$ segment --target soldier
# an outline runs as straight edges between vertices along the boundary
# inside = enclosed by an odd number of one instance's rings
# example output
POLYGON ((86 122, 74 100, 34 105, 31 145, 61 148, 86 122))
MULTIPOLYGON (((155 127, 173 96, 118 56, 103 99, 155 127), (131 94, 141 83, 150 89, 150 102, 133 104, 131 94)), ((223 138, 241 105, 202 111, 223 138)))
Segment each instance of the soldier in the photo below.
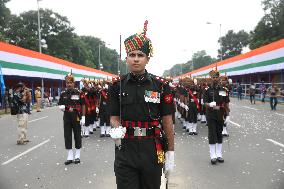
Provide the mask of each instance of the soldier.
POLYGON ((111 123, 114 127, 110 133, 112 138, 116 139, 116 144, 114 170, 115 170, 117 189, 140 189, 144 188, 151 189, 160 189, 162 168, 165 160, 165 169, 168 173, 173 169, 174 161, 174 137, 172 124, 173 96, 166 81, 149 73, 145 70, 145 66, 149 61, 152 54, 152 48, 151 41, 146 36, 147 26, 147 22, 145 22, 143 33, 130 36, 124 42, 126 49, 127 56, 126 60, 130 73, 123 76, 110 87, 110 107, 111 123), (168 146, 168 150, 165 154, 165 148, 162 148, 163 141, 161 137, 162 131, 165 131, 168 146))
POLYGON ((185 80, 186 80, 185 78, 181 80, 181 85, 179 89, 180 96, 179 94, 180 100, 180 110, 181 118, 180 118, 183 128, 184 129, 188 132, 189 130, 188 125, 188 121, 186 121, 186 111, 188 111, 188 108, 186 104, 188 103, 187 98, 188 100, 188 94, 184 86, 183 85, 185 80))
MULTIPOLYGON (((224 118, 225 122, 224 120, 222 135, 225 137, 229 137, 229 135, 227 129, 228 122, 230 118, 229 115, 229 111, 224 111, 224 118)), ((221 85, 226 92, 226 94, 231 94, 230 93, 230 85, 229 80, 227 76, 221 76, 220 79, 221 85)), ((229 105, 230 104, 226 104, 228 105, 226 108, 228 108, 228 110, 229 110, 229 105)), ((229 95, 225 97, 228 98, 229 98, 229 96, 229 95)))
MULTIPOLYGON (((219 85, 219 72, 214 70, 212 70, 209 74, 213 81, 212 85, 207 88, 206 89, 204 96, 204 100, 206 107, 206 116, 208 128, 208 135, 210 152, 211 164, 216 164, 217 161, 221 163, 225 162, 222 156, 222 132, 224 121, 224 117, 225 111, 228 115, 228 104, 229 102, 228 93, 224 88, 219 85)), ((229 116, 227 116, 227 119, 229 119, 229 116)), ((228 120, 225 121, 228 122, 228 120)))
POLYGON ((201 79, 200 82, 200 111, 201 119, 201 123, 206 123, 206 107, 204 103, 204 95, 205 89, 207 86, 206 79, 201 79))
POLYGON ((86 79, 82 79, 83 85, 82 91, 84 95, 85 104, 86 108, 86 121, 84 126, 82 126, 82 136, 85 137, 89 137, 90 132, 91 134, 93 133, 93 129, 94 117, 96 110, 97 98, 94 90, 92 90, 92 86, 90 82, 86 79))
POLYGON ((94 131, 96 131, 97 125, 97 123, 96 123, 98 119, 99 107, 99 101, 100 97, 99 92, 96 81, 94 80, 93 79, 91 86, 92 84, 91 90, 96 99, 95 100, 95 112, 94 110, 91 117, 92 119, 91 118, 90 134, 93 134, 94 131))
POLYGON ((70 74, 69 74, 65 77, 66 85, 67 90, 62 92, 60 96, 59 103, 58 102, 59 107, 64 113, 63 119, 64 123, 64 130, 65 148, 66 148, 68 152, 67 161, 65 161, 65 165, 71 164, 73 162, 74 156, 73 158, 72 141, 72 130, 74 134, 75 146, 76 150, 75 151, 75 158, 74 163, 76 164, 80 163, 80 150, 82 146, 81 129, 81 125, 82 127, 85 123, 85 105, 84 94, 79 91, 78 89, 74 88, 75 86, 75 81, 74 77, 71 72, 70 74))
POLYGON ((100 137, 110 137, 109 132, 111 128, 110 123, 109 107, 109 103, 108 84, 105 84, 103 87, 103 88, 100 93, 100 103, 99 112, 100 124, 101 132, 100 137))
POLYGON ((187 88, 188 98, 187 102, 188 101, 187 105, 188 107, 186 120, 188 125, 189 135, 197 135, 197 118, 198 110, 200 109, 199 106, 198 97, 197 99, 198 94, 197 92, 198 90, 196 84, 197 84, 197 80, 195 79, 196 80, 189 79, 189 82, 187 88))

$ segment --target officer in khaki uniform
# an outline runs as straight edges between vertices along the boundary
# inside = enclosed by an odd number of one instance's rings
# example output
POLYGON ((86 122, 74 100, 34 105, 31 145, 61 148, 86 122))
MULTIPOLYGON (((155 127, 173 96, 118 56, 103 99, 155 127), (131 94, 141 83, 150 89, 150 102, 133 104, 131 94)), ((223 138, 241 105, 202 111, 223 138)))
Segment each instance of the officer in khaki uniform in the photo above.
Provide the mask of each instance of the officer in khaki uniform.
POLYGON ((42 111, 40 110, 41 104, 41 88, 39 87, 37 87, 35 91, 36 104, 36 108, 37 112, 38 112, 42 111))
POLYGON ((85 107, 84 94, 74 87, 75 87, 75 81, 74 77, 71 72, 71 74, 69 74, 65 77, 66 85, 66 91, 63 91, 60 96, 59 103, 58 102, 59 107, 64 113, 63 119, 64 125, 64 131, 65 147, 67 150, 68 155, 67 157, 67 161, 65 161, 65 165, 67 165, 73 163, 73 159, 75 164, 81 163, 80 162, 80 150, 82 146, 81 130, 81 126, 85 126, 85 107), (75 154, 75 159, 74 161, 72 146, 72 130, 74 134, 75 146, 76 149, 75 154))
POLYGON ((165 160, 165 168, 168 174, 173 169, 174 163, 174 139, 172 118, 173 106, 173 96, 166 81, 149 73, 145 70, 145 66, 149 61, 152 54, 152 47, 150 39, 146 37, 147 25, 147 20, 144 26, 144 32, 140 34, 136 34, 129 37, 124 41, 126 49, 127 57, 126 61, 130 72, 113 83, 109 90, 110 116, 111 125, 115 127, 111 129, 110 134, 116 141, 114 169, 116 178, 117 189, 160 189, 162 168, 165 160), (168 150, 165 154, 165 148, 162 147, 165 142, 161 137, 163 130, 165 133, 165 137, 168 141, 168 150), (118 132, 119 136, 115 136, 118 132))

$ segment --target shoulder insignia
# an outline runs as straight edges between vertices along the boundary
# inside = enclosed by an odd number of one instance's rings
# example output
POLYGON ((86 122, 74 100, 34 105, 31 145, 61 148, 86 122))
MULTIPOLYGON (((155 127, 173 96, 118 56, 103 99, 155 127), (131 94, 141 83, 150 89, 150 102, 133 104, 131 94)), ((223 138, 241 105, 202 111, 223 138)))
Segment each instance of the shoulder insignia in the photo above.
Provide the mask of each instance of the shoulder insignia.
POLYGON ((126 75, 122 75, 122 76, 113 77, 112 80, 112 82, 113 84, 124 79, 125 77, 126 79, 126 75))
POLYGON ((154 79, 159 81, 164 84, 168 84, 168 81, 165 79, 161 77, 150 74, 154 79))

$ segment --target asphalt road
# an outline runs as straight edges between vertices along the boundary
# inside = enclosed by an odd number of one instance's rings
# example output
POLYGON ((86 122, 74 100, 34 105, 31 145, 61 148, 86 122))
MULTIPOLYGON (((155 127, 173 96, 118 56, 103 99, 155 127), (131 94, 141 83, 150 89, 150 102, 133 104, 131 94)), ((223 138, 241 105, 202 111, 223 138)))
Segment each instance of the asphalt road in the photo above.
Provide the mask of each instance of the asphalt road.
MULTIPOLYGON (((284 189, 284 106, 280 105, 276 111, 271 111, 268 103, 263 104, 259 102, 255 105, 251 105, 247 100, 239 101, 232 99, 231 108, 231 122, 228 127, 229 137, 224 139, 223 148, 223 156, 225 160, 224 164, 211 165, 210 161, 207 134, 207 127, 203 124, 198 124, 199 136, 190 136, 183 131, 178 121, 176 125, 175 146, 175 160, 176 166, 169 183, 169 188, 176 189, 261 189, 284 189)), ((26 145, 16 145, 17 135, 17 122, 12 116, 1 116, 0 121, 0 189, 37 189, 46 188, 51 189, 55 188, 60 189, 112 189, 116 188, 113 169, 114 155, 114 144, 111 138, 99 138, 99 130, 89 138, 83 140, 83 148, 81 152, 81 164, 63 165, 67 155, 64 147, 62 113, 56 106, 38 113, 34 112, 29 116, 28 135, 31 142, 26 145)))

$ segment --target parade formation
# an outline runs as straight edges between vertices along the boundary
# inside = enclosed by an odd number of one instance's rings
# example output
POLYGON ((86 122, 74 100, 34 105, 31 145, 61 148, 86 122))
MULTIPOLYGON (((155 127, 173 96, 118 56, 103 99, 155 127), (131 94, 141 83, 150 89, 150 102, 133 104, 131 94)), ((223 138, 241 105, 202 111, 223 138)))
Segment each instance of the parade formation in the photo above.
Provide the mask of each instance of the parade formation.
MULTIPOLYGON (((100 140, 106 139, 113 140, 114 161, 113 168, 116 179, 116 188, 121 189, 160 189, 162 185, 167 189, 173 172, 176 168, 177 153, 175 151, 175 140, 176 130, 182 130, 182 134, 194 138, 201 138, 199 132, 201 126, 207 128, 206 144, 208 149, 207 159, 210 166, 216 168, 221 164, 227 162, 223 156, 223 137, 230 137, 227 127, 230 122, 232 108, 230 104, 230 98, 232 91, 232 81, 224 72, 223 76, 219 71, 217 65, 208 73, 208 77, 194 77, 190 75, 177 78, 164 78, 151 74, 151 70, 146 70, 146 66, 153 55, 153 44, 147 35, 148 21, 145 21, 142 33, 137 33, 126 38, 124 42, 126 53, 126 62, 129 72, 124 75, 119 75, 110 79, 102 79, 84 78, 80 81, 81 87, 76 85, 75 75, 71 70, 65 77, 65 90, 61 91, 57 106, 63 113, 63 135, 66 152, 63 166, 70 167, 74 164, 82 165, 81 153, 90 153, 82 150, 83 142, 98 132, 100 140)), ((30 142, 27 129, 30 99, 31 99, 29 89, 25 87, 24 83, 20 82, 16 86, 13 96, 11 114, 16 115, 18 123, 18 135, 16 145, 25 145, 30 142)), ((273 86, 268 90, 271 97, 271 110, 276 110, 277 100, 273 95, 281 91, 275 86, 273 86)), ((40 105, 43 97, 41 88, 37 87, 35 94, 36 100, 36 112, 42 112, 40 105)), ((251 104, 255 99, 255 86, 249 89, 251 104)))
POLYGON ((115 142, 115 156, 114 169, 118 189, 156 189, 160 189, 162 170, 168 179, 174 167, 174 122, 181 121, 185 133, 193 136, 198 135, 197 121, 208 126, 209 152, 211 164, 223 163, 224 159, 222 155, 222 136, 229 136, 226 129, 226 125, 229 120, 229 109, 230 78, 220 75, 217 68, 209 72, 210 78, 199 78, 185 77, 175 82, 170 78, 163 78, 150 74, 145 68, 152 55, 152 46, 151 41, 146 35, 148 22, 146 20, 143 33, 130 36, 124 41, 127 55, 126 61, 130 73, 115 78, 111 81, 99 81, 82 78, 83 89, 79 90, 74 87, 74 76, 70 72, 65 78, 66 90, 61 93, 58 105, 63 112, 65 147, 67 151, 67 158, 64 165, 80 163, 80 150, 82 146, 82 138, 88 137, 100 127, 100 137, 112 137, 115 142), (75 156, 72 147, 72 131, 75 139, 75 156))

